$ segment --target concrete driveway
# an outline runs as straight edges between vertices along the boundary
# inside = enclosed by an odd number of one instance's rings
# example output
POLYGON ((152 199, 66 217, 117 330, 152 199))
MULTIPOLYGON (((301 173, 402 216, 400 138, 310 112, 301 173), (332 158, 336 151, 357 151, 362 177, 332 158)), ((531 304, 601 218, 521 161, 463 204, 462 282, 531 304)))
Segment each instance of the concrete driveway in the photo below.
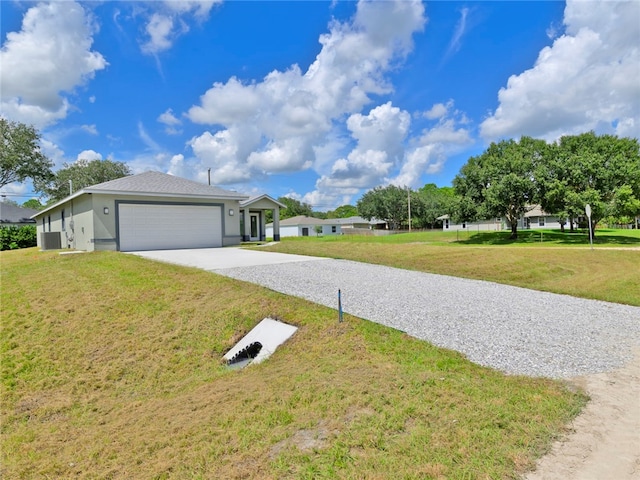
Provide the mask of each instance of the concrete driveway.
POLYGON ((164 250, 129 252, 128 253, 154 260, 199 268, 209 271, 232 268, 271 265, 287 263, 329 260, 325 258, 243 249, 239 247, 228 247, 224 248, 214 248, 171 250, 164 250))

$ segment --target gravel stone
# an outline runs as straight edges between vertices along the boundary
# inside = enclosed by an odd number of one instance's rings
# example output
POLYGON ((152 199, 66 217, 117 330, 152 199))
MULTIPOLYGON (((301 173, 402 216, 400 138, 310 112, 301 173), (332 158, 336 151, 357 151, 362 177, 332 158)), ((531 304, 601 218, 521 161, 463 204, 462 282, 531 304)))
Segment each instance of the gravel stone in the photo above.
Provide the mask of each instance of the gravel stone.
POLYGON ((489 282, 418 272, 345 260, 328 259, 315 261, 213 270, 218 274, 261 285, 273 290, 337 309, 337 291, 341 289, 343 312, 403 331, 410 335, 437 345, 464 353, 471 361, 509 373, 556 378, 567 378, 613 370, 627 362, 640 345, 640 307, 636 307, 531 290, 489 282))

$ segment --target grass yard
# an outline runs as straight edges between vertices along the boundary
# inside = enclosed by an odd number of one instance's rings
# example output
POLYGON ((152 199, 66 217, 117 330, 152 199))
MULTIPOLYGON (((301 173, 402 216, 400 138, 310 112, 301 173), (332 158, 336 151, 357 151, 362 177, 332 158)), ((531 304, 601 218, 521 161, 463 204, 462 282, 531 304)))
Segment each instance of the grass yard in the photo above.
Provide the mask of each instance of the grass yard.
POLYGON ((109 252, 66 255, 29 249, 1 253, 1 411, 2 453, 0 477, 10 479, 56 478, 183 479, 254 478, 445 479, 509 479, 527 470, 586 403, 586 396, 557 381, 509 376, 470 363, 459 354, 435 347, 388 328, 349 316, 340 324, 334 310, 199 270, 151 262, 134 256, 109 252), (268 314, 300 327, 297 333, 266 362, 236 372, 225 369, 220 357, 245 333, 268 314))
POLYGON ((521 232, 517 241, 508 240, 508 232, 474 234, 455 242, 456 232, 420 232, 378 237, 368 236, 328 236, 320 238, 286 238, 278 244, 264 248, 272 251, 347 259, 421 271, 489 281, 587 298, 640 306, 640 250, 633 247, 640 247, 640 230, 603 231, 598 229, 597 246, 593 251, 588 246, 588 236, 577 233, 543 232, 544 243, 540 243, 540 231, 521 232))

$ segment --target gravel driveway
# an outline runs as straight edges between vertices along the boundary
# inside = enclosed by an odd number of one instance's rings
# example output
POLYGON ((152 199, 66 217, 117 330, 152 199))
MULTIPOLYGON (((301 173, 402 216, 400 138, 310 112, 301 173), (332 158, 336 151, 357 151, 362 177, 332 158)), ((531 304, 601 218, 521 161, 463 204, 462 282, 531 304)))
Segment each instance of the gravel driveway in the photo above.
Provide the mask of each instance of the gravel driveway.
POLYGON ((306 299, 336 309, 338 288, 342 293, 343 310, 347 313, 401 330, 413 336, 463 353, 474 362, 510 373, 557 378, 565 378, 608 371, 621 366, 632 357, 632 349, 640 346, 640 308, 531 290, 488 282, 424 273, 344 260, 325 259, 234 249, 209 249, 201 251, 166 251, 137 253, 148 258, 199 267, 223 275, 261 285, 276 291, 306 299))
POLYGON ((632 348, 640 345, 640 308, 531 290, 488 282, 430 274, 344 260, 327 260, 213 270, 218 274, 262 285, 276 291, 299 297, 337 309, 337 291, 341 289, 343 310, 347 313, 404 331, 412 336, 464 353, 471 361, 510 373, 557 378, 565 378, 606 371, 622 366, 632 355, 632 348))

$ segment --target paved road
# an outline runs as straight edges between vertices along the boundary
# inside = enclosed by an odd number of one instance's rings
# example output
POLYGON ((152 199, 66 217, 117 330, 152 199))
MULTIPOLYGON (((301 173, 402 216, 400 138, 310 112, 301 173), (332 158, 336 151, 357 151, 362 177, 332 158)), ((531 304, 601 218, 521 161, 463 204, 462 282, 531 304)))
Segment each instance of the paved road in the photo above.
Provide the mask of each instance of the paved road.
POLYGON ((344 312, 392 327, 440 346, 463 352, 472 361, 510 373, 564 378, 612 370, 622 365, 631 358, 633 349, 640 346, 640 308, 536 291, 488 282, 430 274, 356 262, 231 248, 217 249, 156 251, 136 253, 147 258, 197 267, 223 275, 262 285, 273 290, 299 297, 333 308, 337 308, 337 290, 342 290, 344 312))

